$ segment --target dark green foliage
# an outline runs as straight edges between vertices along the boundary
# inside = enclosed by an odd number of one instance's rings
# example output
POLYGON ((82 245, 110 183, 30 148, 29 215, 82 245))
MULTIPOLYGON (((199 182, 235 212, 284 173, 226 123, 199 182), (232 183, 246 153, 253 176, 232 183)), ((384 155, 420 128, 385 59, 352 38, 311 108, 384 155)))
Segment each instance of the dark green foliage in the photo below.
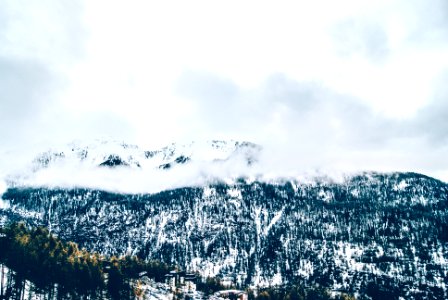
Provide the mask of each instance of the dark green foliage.
POLYGON ((15 271, 18 275, 15 281, 17 285, 13 290, 22 290, 23 279, 29 280, 35 284, 37 289, 44 290, 50 290, 57 283, 59 287, 59 293, 70 295, 76 298, 85 295, 95 298, 107 291, 111 299, 129 299, 133 298, 130 280, 137 278, 143 272, 147 276, 161 282, 170 268, 165 264, 155 261, 146 262, 136 257, 127 256, 119 258, 113 257, 106 259, 98 254, 89 252, 84 249, 79 249, 77 244, 72 242, 63 242, 49 233, 48 229, 41 227, 29 229, 22 223, 16 223, 0 230, 0 263, 15 271))
POLYGON ((110 260, 111 264, 108 274, 108 278, 107 289, 112 299, 130 299, 131 291, 127 278, 124 273, 125 269, 124 265, 120 263, 120 261, 114 257, 110 260))
POLYGON ((206 295, 210 295, 216 292, 217 291, 225 289, 222 285, 219 279, 214 277, 208 277, 204 280, 199 280, 197 283, 197 290, 204 292, 206 295))
POLYGON ((305 288, 298 286, 293 286, 291 287, 287 287, 269 288, 260 290, 257 296, 255 296, 251 293, 249 293, 249 298, 255 300, 315 300, 353 300, 355 299, 351 296, 344 294, 339 295, 335 297, 332 297, 327 290, 319 287, 311 288, 305 288))
POLYGON ((46 288, 57 282, 63 290, 72 290, 82 294, 95 294, 104 287, 104 282, 101 259, 99 255, 95 253, 91 254, 84 250, 79 250, 77 245, 70 242, 64 243, 52 236, 46 228, 40 227, 31 230, 25 227, 24 223, 18 223, 2 229, 3 234, 0 261, 5 263, 9 267, 36 284, 39 287, 46 288))

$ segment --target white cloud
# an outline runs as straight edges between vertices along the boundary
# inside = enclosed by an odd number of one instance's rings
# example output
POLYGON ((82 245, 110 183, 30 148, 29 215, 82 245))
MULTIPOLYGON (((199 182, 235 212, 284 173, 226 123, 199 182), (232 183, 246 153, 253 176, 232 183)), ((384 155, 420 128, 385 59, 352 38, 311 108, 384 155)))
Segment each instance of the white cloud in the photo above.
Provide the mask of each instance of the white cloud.
POLYGON ((47 1, 31 5, 22 1, 5 1, 0 6, 0 66, 8 66, 8 71, 0 71, 0 89, 4 97, 0 105, 1 126, 8 129, 0 134, 4 147, 14 145, 35 152, 31 145, 102 136, 110 136, 147 146, 160 146, 173 141, 232 138, 250 140, 264 144, 279 156, 297 157, 295 164, 284 164, 296 168, 311 169, 331 165, 337 168, 410 169, 432 174, 445 174, 448 167, 438 161, 446 147, 448 133, 443 121, 447 106, 442 104, 448 92, 443 88, 448 62, 447 6, 443 0, 341 1, 173 1, 156 2, 140 1, 84 1, 78 6, 69 1, 47 1))

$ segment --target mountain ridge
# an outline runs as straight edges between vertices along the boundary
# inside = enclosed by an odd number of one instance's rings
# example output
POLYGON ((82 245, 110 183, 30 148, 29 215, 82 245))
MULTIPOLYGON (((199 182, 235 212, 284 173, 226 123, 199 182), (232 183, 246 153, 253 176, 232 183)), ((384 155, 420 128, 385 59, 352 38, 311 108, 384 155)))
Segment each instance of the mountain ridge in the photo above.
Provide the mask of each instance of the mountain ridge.
POLYGON ((24 220, 31 224, 48 226, 63 239, 73 240, 88 249, 107 254, 134 254, 146 259, 156 259, 209 276, 231 277, 238 286, 266 286, 299 282, 305 286, 317 284, 336 290, 359 295, 372 294, 376 287, 392 295, 413 299, 447 294, 448 282, 444 274, 448 271, 448 184, 418 173, 365 173, 347 178, 343 183, 319 179, 314 182, 286 181, 272 183, 246 180, 242 178, 232 183, 222 181, 203 186, 177 188, 153 194, 122 194, 86 189, 11 188, 2 197, 9 205, 7 209, 0 210, 3 220, 24 220))
POLYGON ((40 186, 70 188, 87 188, 102 189, 117 192, 151 193, 168 189, 191 185, 203 184, 221 177, 233 178, 252 171, 262 148, 254 143, 235 141, 219 141, 215 140, 207 142, 193 142, 183 145, 173 144, 154 150, 144 150, 135 145, 110 141, 99 141, 95 143, 79 144, 70 144, 60 147, 52 148, 37 155, 24 166, 6 174, 4 178, 7 186, 40 186))

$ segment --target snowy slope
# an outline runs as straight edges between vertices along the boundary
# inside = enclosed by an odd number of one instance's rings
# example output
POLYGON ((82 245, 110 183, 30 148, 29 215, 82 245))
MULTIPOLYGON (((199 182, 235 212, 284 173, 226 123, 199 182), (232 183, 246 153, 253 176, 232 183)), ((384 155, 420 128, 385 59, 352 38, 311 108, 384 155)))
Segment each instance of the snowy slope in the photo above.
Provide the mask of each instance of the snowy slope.
POLYGON ((37 156, 33 163, 35 170, 60 164, 84 164, 93 167, 104 165, 113 166, 108 163, 113 157, 122 162, 116 166, 127 166, 135 168, 157 168, 169 164, 181 164, 191 160, 197 162, 210 162, 223 161, 241 156, 249 161, 256 159, 257 152, 260 150, 259 146, 248 142, 228 141, 218 141, 192 142, 188 144, 172 144, 160 149, 150 150, 141 149, 136 145, 132 145, 120 142, 103 140, 97 140, 92 143, 84 144, 81 142, 74 142, 68 145, 48 150, 48 151, 37 156))
POLYGON ((269 183, 241 179, 233 183, 219 182, 203 186, 178 188, 155 194, 120 194, 88 189, 10 188, 3 196, 3 201, 8 204, 0 212, 1 216, 10 220, 22 220, 34 225, 43 223, 65 240, 73 240, 90 249, 107 254, 135 254, 148 259, 158 259, 207 276, 233 277, 234 284, 260 286, 283 284, 294 282, 309 285, 319 284, 334 290, 363 294, 378 291, 389 296, 377 299, 398 299, 390 295, 398 295, 406 299, 445 299, 448 295, 448 185, 435 179, 416 173, 363 173, 338 183, 320 179, 313 182, 289 181, 269 183))
POLYGON ((89 144, 78 142, 52 148, 45 152, 38 154, 25 168, 17 170, 6 177, 7 186, 40 186, 70 188, 77 187, 93 188, 118 192, 135 193, 151 193, 178 187, 200 185, 218 178, 235 178, 243 174, 257 162, 261 149, 258 145, 246 142, 230 141, 220 141, 192 142, 188 144, 172 144, 162 148, 150 150, 142 149, 137 146, 119 142, 98 140, 89 144))

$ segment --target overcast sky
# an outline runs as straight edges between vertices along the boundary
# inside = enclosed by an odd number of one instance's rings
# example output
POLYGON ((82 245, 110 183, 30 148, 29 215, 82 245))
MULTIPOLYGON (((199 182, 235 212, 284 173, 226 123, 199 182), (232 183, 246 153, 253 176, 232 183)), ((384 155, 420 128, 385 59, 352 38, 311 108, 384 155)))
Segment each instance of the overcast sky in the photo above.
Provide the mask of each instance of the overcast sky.
POLYGON ((275 164, 285 164, 296 169, 381 170, 405 170, 421 172, 448 181, 448 2, 444 0, 400 0, 230 1, 141 1, 3 0, 0 6, 0 151, 18 148, 32 150, 54 143, 63 143, 78 139, 108 137, 151 148, 177 141, 232 138, 251 141, 263 145, 275 164))

